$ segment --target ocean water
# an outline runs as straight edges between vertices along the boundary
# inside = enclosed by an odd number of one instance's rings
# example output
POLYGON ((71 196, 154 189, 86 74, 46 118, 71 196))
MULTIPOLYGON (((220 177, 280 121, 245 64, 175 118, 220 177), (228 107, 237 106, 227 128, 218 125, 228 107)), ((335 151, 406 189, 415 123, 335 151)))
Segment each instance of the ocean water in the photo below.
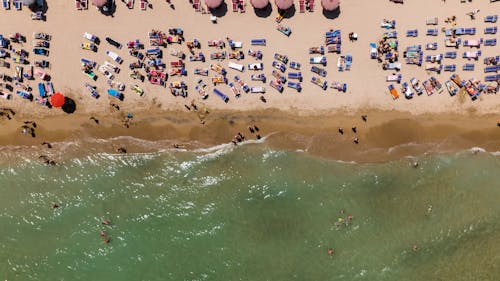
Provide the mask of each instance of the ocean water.
POLYGON ((94 153, 71 157, 52 167, 27 159, 0 165, 0 280, 194 280, 357 280, 418 281, 439 280, 500 281, 500 156, 485 152, 473 153, 469 151, 375 164, 348 163, 313 157, 303 152, 277 151, 269 148, 263 143, 235 147, 226 146, 194 151, 165 151, 154 153, 121 155, 94 153), (111 240, 109 244, 102 243, 100 229, 105 230, 111 240), (103 219, 112 220, 111 226, 100 225, 103 219), (61 207, 52 210, 50 202, 57 202, 61 207), (412 167, 411 162, 418 162, 418 167, 412 167), (335 249, 331 256, 328 252, 329 248, 335 249))

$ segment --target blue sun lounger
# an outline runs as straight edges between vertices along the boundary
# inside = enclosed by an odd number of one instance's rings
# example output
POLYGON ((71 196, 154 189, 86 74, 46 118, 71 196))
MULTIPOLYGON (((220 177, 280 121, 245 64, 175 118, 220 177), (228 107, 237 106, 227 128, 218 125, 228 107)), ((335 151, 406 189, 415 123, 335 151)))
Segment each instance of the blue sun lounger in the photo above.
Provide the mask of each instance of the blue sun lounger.
POLYGON ((327 38, 334 37, 340 37, 341 35, 341 34, 340 30, 332 30, 334 31, 329 31, 325 33, 325 37, 327 38))
POLYGON ((6 10, 10 10, 10 0, 3 0, 3 8, 6 10))
POLYGON ((438 43, 436 42, 432 42, 434 43, 430 43, 426 44, 426 50, 436 50, 438 46, 438 43))
POLYGON ((484 34, 496 34, 497 32, 497 28, 496 26, 494 27, 486 27, 484 30, 484 34))
POLYGON ((487 73, 496 72, 500 71, 500 66, 495 65, 493 66, 487 66, 484 68, 484 72, 487 73))
POLYGON ((299 70, 301 66, 301 64, 297 62, 293 61, 291 61, 290 64, 290 68, 297 70, 299 70))
POLYGON ((20 10, 22 9, 22 5, 21 0, 13 0, 13 4, 14 4, 16 10, 20 10))
POLYGON ((300 81, 304 80, 303 79, 301 72, 289 72, 288 75, 288 79, 295 79, 300 81))
POLYGON ((406 33, 406 37, 417 37, 418 35, 418 30, 416 29, 412 29, 414 30, 408 30, 406 33))
POLYGON ((295 82, 289 81, 287 84, 288 87, 297 90, 297 92, 301 92, 302 89, 301 84, 300 82, 295 82))
POLYGON ((476 31, 476 28, 464 28, 464 35, 475 35, 476 31))
POLYGON ((464 64, 462 70, 465 71, 474 71, 474 66, 476 65, 472 64, 464 64))
POLYGON ((120 100, 123 100, 124 97, 123 94, 118 91, 118 90, 110 88, 110 89, 107 90, 107 93, 111 96, 116 98, 120 100))
POLYGON ((428 36, 437 36, 438 34, 438 29, 427 29, 426 34, 428 36))
POLYGON ((457 57, 457 52, 453 51, 449 52, 446 52, 445 54, 445 58, 454 59, 457 57))
POLYGON ((456 65, 454 64, 450 65, 444 65, 444 71, 453 72, 457 71, 456 70, 456 65))
POLYGON ((46 95, 46 93, 44 83, 40 83, 42 82, 38 83, 38 88, 40 97, 45 97, 46 95))
POLYGON ((496 15, 488 15, 490 16, 486 16, 484 19, 484 22, 489 23, 496 23, 498 18, 498 16, 496 15))
POLYGON ((500 81, 500 74, 496 74, 498 75, 489 75, 485 76, 485 81, 488 82, 500 81))
POLYGON ((97 64, 96 62, 86 58, 81 58, 81 63, 84 64, 91 66, 93 68, 94 68, 98 65, 97 64))
POLYGON ((496 41, 497 43, 496 39, 487 39, 485 40, 484 41, 484 46, 496 46, 496 41))
POLYGON ((32 97, 31 93, 25 91, 17 90, 16 93, 18 95, 24 99, 30 99, 31 101, 32 97))
POLYGON ((228 96, 226 95, 216 88, 214 88, 213 91, 213 93, 220 97, 226 104, 229 100, 228 96))
POLYGON ((408 47, 407 46, 406 51, 410 52, 408 51, 421 51, 422 48, 421 45, 412 45, 408 47))
POLYGON ((251 41, 251 45, 264 46, 266 46, 266 39, 252 39, 251 41))
POLYGON ((435 62, 440 63, 443 58, 443 55, 441 54, 437 55, 427 55, 425 59, 426 62, 435 62))
POLYGON ((484 64, 492 64, 497 65, 500 61, 500 56, 495 56, 497 57, 485 57, 484 60, 484 64))
POLYGON ((383 35, 383 37, 389 39, 393 38, 397 38, 397 31, 393 31, 389 32, 385 32, 383 35))

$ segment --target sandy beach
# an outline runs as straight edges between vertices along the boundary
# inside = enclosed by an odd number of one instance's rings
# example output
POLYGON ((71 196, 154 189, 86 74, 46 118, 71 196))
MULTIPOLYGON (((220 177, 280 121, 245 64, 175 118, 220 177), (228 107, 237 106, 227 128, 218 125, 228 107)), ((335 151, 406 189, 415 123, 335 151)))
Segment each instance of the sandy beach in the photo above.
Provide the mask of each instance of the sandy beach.
MULTIPOLYGON (((52 36, 49 59, 51 66, 48 72, 56 90, 76 101, 77 109, 71 116, 56 108, 50 109, 14 96, 12 100, 0 100, 0 106, 11 108, 17 113, 13 120, 2 119, 1 144, 36 144, 42 140, 53 141, 76 138, 83 132, 93 137, 134 136, 147 139, 173 139, 185 142, 192 140, 214 144, 229 141, 236 132, 245 130, 249 119, 265 122, 266 132, 309 131, 306 135, 322 129, 336 135, 337 126, 345 126, 347 130, 360 123, 359 115, 370 112, 369 126, 389 124, 394 120, 410 120, 408 124, 430 121, 466 134, 484 129, 485 133, 470 138, 478 141, 483 136, 498 137, 498 132, 489 132, 490 128, 495 129, 500 105, 498 95, 483 94, 474 102, 463 92, 451 98, 446 89, 440 94, 416 96, 408 101, 403 96, 394 101, 388 91, 385 76, 393 72, 381 70, 381 65, 369 57, 369 43, 378 41, 386 29, 379 27, 382 19, 395 19, 401 52, 408 45, 438 42, 438 51, 424 51, 424 56, 450 51, 443 44, 445 36, 440 32, 438 37, 425 36, 426 28, 445 28, 444 19, 456 15, 458 27, 477 27, 476 35, 463 38, 498 38, 498 35, 483 35, 484 27, 493 25, 482 22, 485 15, 491 15, 499 3, 476 1, 461 4, 456 1, 440 1, 436 0, 408 1, 403 5, 385 1, 369 1, 356 0, 342 2, 338 15, 334 19, 325 18, 319 2, 314 12, 299 13, 298 9, 291 17, 283 20, 282 24, 292 29, 291 37, 287 37, 276 31, 276 6, 268 17, 258 17, 248 2, 245 14, 230 11, 218 18, 217 24, 210 23, 208 14, 196 13, 188 2, 174 2, 175 11, 165 3, 153 2, 153 8, 141 12, 138 2, 131 11, 122 2, 117 2, 117 10, 113 17, 103 15, 92 6, 87 10, 77 12, 72 1, 49 1, 46 16, 48 21, 32 21, 26 8, 21 11, 0 11, 1 34, 7 35, 18 32, 28 36, 27 49, 31 49, 32 32, 45 32, 52 36), (263 51, 264 74, 271 80, 273 54, 277 52, 301 63, 304 80, 301 94, 287 87, 281 95, 267 84, 250 80, 251 71, 240 73, 227 68, 228 59, 220 62, 228 71, 229 82, 237 73, 251 86, 266 86, 266 103, 261 102, 258 94, 244 94, 236 100, 227 85, 217 87, 231 98, 227 104, 211 93, 213 87, 207 77, 202 77, 207 84, 208 99, 203 101, 194 89, 199 76, 192 75, 195 67, 206 67, 215 62, 208 59, 206 63, 186 61, 187 77, 169 77, 167 82, 184 81, 189 88, 187 98, 172 96, 167 88, 146 83, 137 83, 146 91, 142 98, 130 90, 130 86, 138 82, 129 77, 128 63, 134 61, 125 48, 117 50, 103 40, 107 35, 122 43, 138 39, 148 47, 147 34, 152 28, 164 31, 174 27, 182 28, 187 42, 195 38, 201 42, 204 55, 208 57, 216 49, 207 47, 207 40, 230 38, 243 43, 243 52, 248 52, 251 38, 265 38, 268 46, 257 48, 263 51), (326 54, 328 62, 326 80, 346 82, 349 88, 345 94, 329 88, 325 92, 309 81, 313 75, 310 71, 308 48, 323 45, 325 32, 331 29, 342 29, 342 55, 353 54, 353 63, 350 71, 338 72, 336 68, 338 54, 326 54), (125 59, 115 80, 126 84, 124 102, 106 95, 106 79, 96 71, 99 77, 95 83, 82 74, 79 61, 83 56, 101 64, 110 59, 104 54, 106 50, 114 50, 125 59), (19 135, 19 128, 23 120, 34 120, 41 124, 35 140, 19 135), (94 34, 102 40, 96 53, 80 49, 84 31, 94 34), (185 106, 194 103, 210 112, 202 126, 198 114, 186 110, 185 106), (230 129, 222 117, 230 115, 237 119, 241 116, 240 128, 230 129), (96 85, 101 97, 95 100, 83 86, 87 82, 96 85), (127 113, 133 113, 135 117, 129 129, 123 128, 121 121, 127 113), (426 18, 439 17, 438 26, 425 26, 426 18), (403 36, 410 29, 419 29, 418 38, 403 36), (347 40, 347 34, 352 31, 360 36, 354 43, 347 40), (480 10, 475 21, 465 14, 476 9, 480 10), (102 121, 100 126, 93 126, 90 116, 95 116, 102 121), (172 125, 186 128, 173 130, 162 119, 170 119, 172 125), (146 130, 156 122, 161 123, 161 130, 146 130), (121 111, 114 110, 109 103, 119 104, 121 111), (295 122, 305 122, 294 129, 289 126, 295 122), (326 128, 320 128, 319 123, 325 123, 326 128), (334 123, 331 118, 344 121, 334 123)), ((484 78, 482 58, 499 54, 496 47, 481 47, 482 54, 473 72, 461 72, 461 66, 469 61, 461 58, 461 53, 470 49, 462 46, 457 51, 459 58, 444 62, 457 64, 457 72, 463 79, 484 78)), ((427 73, 424 68, 405 64, 401 55, 403 82, 415 77, 423 81, 434 75, 442 84, 449 79, 451 72, 427 73)), ((418 139, 416 135, 407 132, 391 129, 382 143, 396 145, 418 139)), ((176 59, 168 53, 173 48, 189 53, 185 45, 172 44, 165 49, 163 61, 167 63, 176 59)), ((364 143, 380 138, 361 131, 361 148, 364 143)), ((436 129, 429 129, 428 136, 440 135, 441 141, 449 136, 436 129)), ((255 62, 254 58, 247 56, 240 63, 245 64, 255 62)), ((34 89, 39 80, 28 82, 34 89)), ((14 72, 12 68, 0 70, 5 73, 14 72)), ((499 147, 496 142, 489 147, 495 149, 499 147)))

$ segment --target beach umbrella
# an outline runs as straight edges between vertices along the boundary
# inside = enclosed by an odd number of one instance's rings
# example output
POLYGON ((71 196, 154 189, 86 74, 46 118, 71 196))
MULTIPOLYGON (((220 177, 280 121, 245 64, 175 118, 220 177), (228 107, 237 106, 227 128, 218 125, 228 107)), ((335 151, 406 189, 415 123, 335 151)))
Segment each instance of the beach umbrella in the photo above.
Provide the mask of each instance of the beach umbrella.
POLYGON ((266 7, 269 3, 269 0, 250 0, 251 3, 254 8, 258 9, 262 9, 266 7))
POLYGON ((205 4, 206 4, 208 8, 213 9, 217 8, 222 4, 223 0, 205 0, 205 4))
POLYGON ((323 9, 328 11, 332 11, 338 8, 340 4, 340 0, 321 0, 321 2, 323 9))
POLYGON ((22 4, 26 6, 30 6, 34 4, 36 1, 37 0, 22 0, 22 4))
POLYGON ((92 5, 93 5, 99 8, 102 7, 107 4, 108 0, 92 0, 92 5))
POLYGON ((278 8, 282 10, 285 10, 291 8, 293 4, 293 0, 275 0, 275 3, 278 8))
POLYGON ((64 105, 65 101, 65 96, 60 93, 54 93, 50 98, 50 104, 54 107, 62 107, 64 105))

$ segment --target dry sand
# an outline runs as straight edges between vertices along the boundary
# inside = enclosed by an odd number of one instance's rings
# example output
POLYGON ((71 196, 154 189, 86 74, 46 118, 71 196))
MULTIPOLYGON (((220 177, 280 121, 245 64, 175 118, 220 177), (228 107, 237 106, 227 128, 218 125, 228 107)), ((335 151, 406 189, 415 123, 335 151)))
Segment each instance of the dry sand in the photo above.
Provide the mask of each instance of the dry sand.
MULTIPOLYGON (((138 2, 133 10, 126 9, 123 3, 117 1, 117 10, 113 18, 104 16, 91 6, 87 11, 75 11, 73 1, 48 1, 47 22, 29 20, 29 11, 0 11, 0 33, 6 35, 17 32, 28 35, 27 49, 31 49, 32 32, 45 32, 52 35, 49 60, 53 66, 48 71, 56 89, 77 101, 77 113, 68 116, 57 109, 48 109, 16 97, 10 101, 0 100, 0 106, 13 108, 17 112, 16 121, 3 123, 2 144, 35 143, 15 137, 20 121, 27 118, 39 121, 52 115, 52 123, 39 132, 45 139, 73 138, 87 128, 89 115, 95 115, 114 124, 115 128, 98 134, 99 129, 93 130, 91 136, 102 137, 129 135, 147 138, 175 138, 185 141, 210 139, 209 143, 227 142, 234 133, 216 119, 220 110, 229 111, 245 120, 253 116, 257 117, 266 109, 279 109, 283 118, 298 121, 299 116, 315 115, 307 126, 318 127, 319 114, 358 122, 360 113, 381 110, 380 123, 390 124, 391 120, 420 120, 419 114, 441 114, 438 120, 447 126, 461 126, 453 116, 465 115, 460 122, 471 119, 469 124, 483 128, 493 126, 500 107, 498 95, 482 95, 475 103, 467 97, 450 97, 446 91, 432 96, 422 95, 409 100, 403 98, 393 101, 388 92, 385 76, 391 72, 382 70, 378 62, 369 59, 369 43, 377 41, 385 30, 379 27, 383 18, 396 19, 401 51, 406 45, 439 42, 439 51, 424 51, 424 55, 444 53, 444 34, 432 38, 425 35, 425 19, 439 17, 438 29, 444 26, 444 19, 456 14, 459 27, 477 27, 477 34, 468 38, 499 38, 498 34, 485 36, 483 17, 498 11, 500 3, 490 3, 486 0, 463 4, 453 1, 428 0, 410 1, 402 5, 383 0, 373 1, 353 0, 342 2, 339 16, 328 20, 322 13, 319 0, 315 12, 302 14, 297 11, 290 19, 286 19, 281 23, 291 27, 293 32, 289 39, 276 30, 276 7, 269 17, 257 17, 249 3, 245 15, 229 11, 214 24, 210 23, 208 15, 194 12, 188 1, 174 2, 175 11, 162 1, 154 1, 152 10, 140 11, 138 2), (264 72, 270 80, 272 56, 276 52, 288 55, 291 60, 301 62, 304 79, 302 94, 288 88, 281 95, 267 84, 266 103, 262 103, 255 94, 245 94, 236 100, 226 85, 217 86, 232 98, 227 105, 213 94, 202 104, 213 113, 207 121, 208 129, 199 128, 187 133, 169 133, 168 126, 159 134, 155 131, 147 132, 148 123, 163 117, 188 116, 199 126, 199 119, 192 113, 177 113, 185 110, 184 104, 203 103, 193 89, 199 77, 192 74, 195 67, 206 67, 214 61, 187 63, 188 76, 183 78, 170 77, 168 81, 184 80, 190 88, 188 99, 172 96, 167 89, 147 83, 141 84, 147 94, 141 98, 127 88, 123 103, 106 95, 107 84, 101 74, 95 83, 102 97, 95 101, 82 85, 91 81, 82 74, 79 61, 81 57, 91 58, 101 64, 106 60, 105 51, 115 49, 103 40, 107 35, 123 43, 137 38, 146 43, 147 32, 154 28, 164 31, 173 27, 182 27, 187 41, 197 38, 202 44, 202 52, 207 56, 216 49, 206 47, 207 40, 231 38, 244 44, 244 53, 250 48, 261 49, 264 54, 264 72), (330 89, 324 92, 310 82, 311 77, 308 48, 321 45, 324 40, 324 32, 330 29, 342 29, 342 54, 352 53, 354 60, 351 71, 340 72, 336 71, 337 54, 328 54, 327 81, 340 81, 348 83, 348 93, 342 94, 330 89), (85 42, 82 36, 85 31, 100 36, 101 42, 97 53, 81 50, 80 43, 85 42), (120 117, 127 112, 132 112, 144 120, 143 125, 126 129, 121 128, 120 117), (251 38, 267 38, 267 46, 259 48, 250 47, 251 38), (404 38, 407 29, 419 29, 419 38, 404 38), (351 31, 359 33, 358 42, 349 42, 347 35, 351 31), (481 10, 474 22, 465 14, 475 9, 481 10), (122 113, 113 113, 109 102, 119 103, 122 113), (393 110, 401 113, 389 114, 393 110)), ((462 73, 461 68, 466 59, 445 60, 445 64, 455 63, 462 78, 484 78, 482 60, 485 56, 498 55, 498 47, 481 47, 483 54, 474 72, 462 73)), ((128 64, 133 61, 125 48, 118 52, 125 60, 116 79, 128 85, 138 83, 129 78, 128 64)), ((430 76, 420 67, 403 64, 403 82, 414 76, 424 81, 430 76)), ((180 49, 187 53, 187 47, 174 44, 167 47, 163 61, 168 62, 176 59, 168 54, 171 48, 180 49)), ((267 131, 284 131, 290 127, 278 122, 268 126, 267 131)), ((247 71, 239 75, 251 86, 259 86, 263 83, 250 81, 251 72, 247 71)), ((451 73, 444 72, 439 75, 431 73, 444 84, 451 73)), ((329 129, 336 131, 335 126, 349 126, 338 123, 330 123, 329 129)), ((246 64, 255 60, 247 56, 241 63, 246 64)), ((396 131, 391 130, 386 139, 400 138, 392 135, 396 131)), ((236 72, 229 69, 228 77, 231 81, 236 72)), ((275 112, 268 120, 281 119, 275 112)), ((460 56, 467 48, 461 47, 457 51, 460 56)), ((35 91, 37 81, 30 82, 35 91)), ((13 72, 2 67, 1 72, 13 72)), ((416 137, 403 140, 409 142, 416 137)), ((206 90, 211 93, 212 85, 206 90)), ((227 66, 227 59, 221 64, 227 66)))

